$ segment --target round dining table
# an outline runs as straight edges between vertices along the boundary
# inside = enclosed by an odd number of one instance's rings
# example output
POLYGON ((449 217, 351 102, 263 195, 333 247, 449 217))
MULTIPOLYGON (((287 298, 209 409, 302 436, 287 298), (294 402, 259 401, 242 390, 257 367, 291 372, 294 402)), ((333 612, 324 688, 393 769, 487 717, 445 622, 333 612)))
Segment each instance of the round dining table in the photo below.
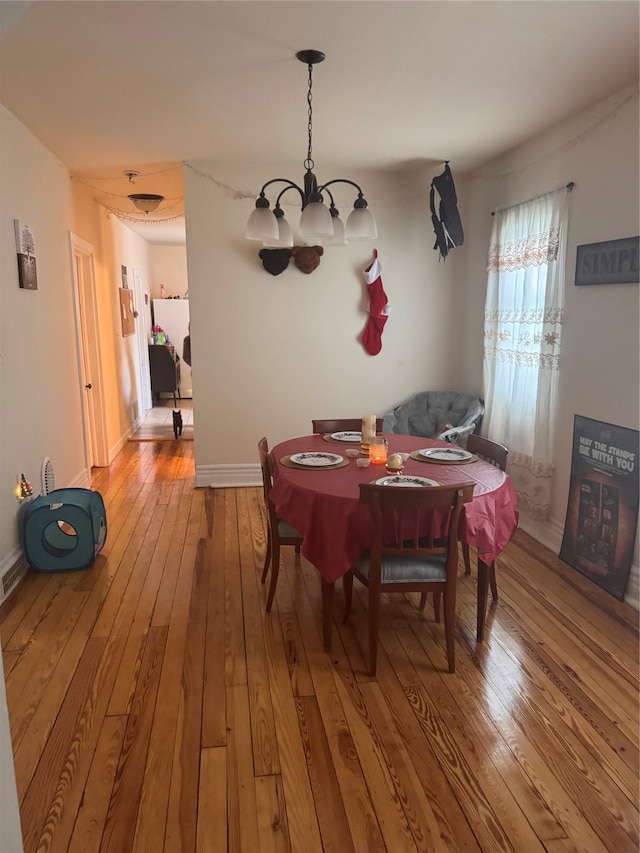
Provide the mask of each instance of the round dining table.
MULTIPOLYGON (((273 447, 271 452, 276 463, 276 474, 270 496, 278 515, 297 529, 304 536, 300 552, 319 570, 322 582, 324 649, 330 650, 334 582, 345 575, 363 552, 372 545, 373 523, 370 508, 359 502, 359 486, 387 475, 384 463, 360 467, 345 453, 348 448, 359 448, 359 444, 338 441, 330 436, 315 434, 289 439, 273 447), (291 454, 319 452, 337 454, 349 463, 339 467, 291 466, 291 454)), ((428 448, 461 449, 438 440, 415 436, 388 434, 388 453, 415 453, 406 459, 403 475, 427 478, 441 484, 475 482, 473 500, 463 506, 458 529, 458 539, 478 548, 478 583, 477 640, 483 640, 490 566, 511 540, 518 526, 517 495, 508 474, 476 456, 463 463, 438 462, 416 452, 428 448)))

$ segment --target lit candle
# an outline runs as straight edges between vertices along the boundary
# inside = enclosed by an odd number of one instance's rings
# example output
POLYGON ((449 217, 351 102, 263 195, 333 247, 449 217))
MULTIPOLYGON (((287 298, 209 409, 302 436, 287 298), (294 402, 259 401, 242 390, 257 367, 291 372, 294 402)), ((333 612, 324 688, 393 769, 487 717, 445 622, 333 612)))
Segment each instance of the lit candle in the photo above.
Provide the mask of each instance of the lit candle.
POLYGON ((369 457, 372 464, 386 464, 388 451, 387 439, 383 437, 373 437, 369 445, 369 457))

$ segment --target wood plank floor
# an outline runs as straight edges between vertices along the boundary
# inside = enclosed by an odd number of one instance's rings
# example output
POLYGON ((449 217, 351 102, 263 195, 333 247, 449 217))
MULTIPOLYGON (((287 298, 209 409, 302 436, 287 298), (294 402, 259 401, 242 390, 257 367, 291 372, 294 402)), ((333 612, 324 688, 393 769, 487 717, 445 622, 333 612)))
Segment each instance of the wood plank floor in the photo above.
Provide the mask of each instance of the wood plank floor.
POLYGON ((497 563, 500 602, 490 609, 485 643, 475 643, 475 576, 459 575, 456 674, 446 672, 443 631, 428 606, 421 618, 411 597, 389 596, 384 604, 377 680, 365 675, 366 592, 356 582, 351 624, 340 626, 342 594, 339 584, 332 655, 322 652, 320 580, 314 568, 286 548, 273 613, 265 614, 266 589, 260 582, 265 546, 265 518, 259 489, 194 490, 193 442, 129 442, 109 469, 95 469, 93 484, 107 504, 108 539, 95 565, 84 572, 53 574, 30 572, 0 610, 0 625, 25 851, 210 853, 428 851, 537 853, 635 853, 638 849, 638 613, 600 590, 520 531, 497 563))

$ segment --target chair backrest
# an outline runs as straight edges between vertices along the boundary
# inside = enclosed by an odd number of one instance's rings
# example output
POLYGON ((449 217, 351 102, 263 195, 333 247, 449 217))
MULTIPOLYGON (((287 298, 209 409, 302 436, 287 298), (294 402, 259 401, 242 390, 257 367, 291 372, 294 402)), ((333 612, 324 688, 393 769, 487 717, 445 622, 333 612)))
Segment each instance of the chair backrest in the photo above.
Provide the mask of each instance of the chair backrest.
MULTIPOLYGON (((314 434, 322 434, 331 433, 339 431, 360 431, 362 426, 362 418, 341 419, 316 419, 312 420, 312 430, 314 434)), ((383 417, 376 418, 376 432, 382 432, 383 417)))
POLYGON ((259 456, 262 474, 263 486, 263 493, 266 501, 267 501, 272 484, 272 478, 269 461, 270 454, 269 451, 267 438, 263 436, 258 443, 259 456))
POLYGON ((501 470, 505 471, 509 452, 507 447, 482 436, 472 433, 467 440, 467 450, 479 456, 501 470))
POLYGON ((447 554, 447 574, 457 571, 457 533, 459 517, 463 504, 472 499, 475 482, 465 482, 460 484, 421 488, 382 486, 366 483, 360 484, 360 502, 371 506, 375 529, 373 544, 371 550, 371 571, 379 571, 381 556, 393 556, 418 557, 436 554, 447 554), (436 511, 439 517, 439 523, 434 525, 436 511))

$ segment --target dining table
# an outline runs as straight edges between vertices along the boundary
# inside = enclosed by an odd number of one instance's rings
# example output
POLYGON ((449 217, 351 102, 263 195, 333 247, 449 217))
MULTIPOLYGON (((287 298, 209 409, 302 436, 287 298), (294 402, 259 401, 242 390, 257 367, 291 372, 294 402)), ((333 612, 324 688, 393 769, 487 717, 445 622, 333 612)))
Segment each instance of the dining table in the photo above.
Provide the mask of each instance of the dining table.
MULTIPOLYGON (((361 445, 355 434, 335 433, 306 435, 285 440, 271 448, 277 469, 270 498, 278 515, 298 530, 303 536, 301 553, 320 573, 322 584, 323 638, 325 650, 330 651, 334 585, 372 544, 374 527, 370 508, 359 501, 360 483, 369 483, 387 476, 384 464, 357 465, 355 451, 361 445), (314 459, 297 454, 334 454, 341 459, 335 464, 314 465, 314 459)), ((388 453, 403 453, 407 458, 401 475, 426 479, 442 485, 475 482, 473 498, 463 506, 458 527, 458 539, 478 548, 477 641, 483 640, 489 581, 489 567, 510 542, 518 526, 518 500, 512 481, 505 472, 472 454, 455 452, 463 449, 442 441, 418 436, 387 434, 388 453), (460 462, 456 456, 470 457, 460 462)))

